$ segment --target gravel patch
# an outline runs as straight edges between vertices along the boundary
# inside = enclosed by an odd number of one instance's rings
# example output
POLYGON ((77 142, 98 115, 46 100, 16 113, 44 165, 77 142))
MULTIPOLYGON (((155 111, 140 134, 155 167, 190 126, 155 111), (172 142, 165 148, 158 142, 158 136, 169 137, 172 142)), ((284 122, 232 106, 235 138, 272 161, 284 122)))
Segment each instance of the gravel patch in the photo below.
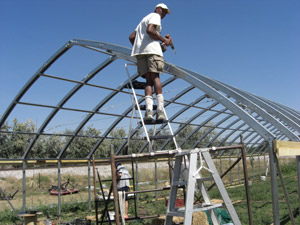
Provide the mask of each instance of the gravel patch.
MULTIPOLYGON (((81 166, 79 167, 62 167, 61 170, 61 174, 66 175, 80 175, 84 176, 84 175, 88 176, 88 167, 86 166, 81 166)), ((58 171, 57 168, 47 168, 31 169, 31 168, 26 170, 26 177, 31 177, 39 175, 37 174, 44 175, 57 175, 58 171)), ((23 173, 22 174, 22 169, 13 169, 11 170, 1 170, 0 173, 0 178, 7 178, 9 177, 18 179, 22 179, 23 173)), ((96 167, 101 174, 102 176, 106 177, 111 175, 111 166, 109 165, 102 165, 100 166, 96 166, 96 167)), ((154 169, 155 165, 153 161, 149 163, 139 163, 138 165, 138 169, 154 169)), ((168 166, 167 162, 158 162, 157 167, 160 168, 167 168, 168 166)), ((131 168, 131 164, 123 164, 129 169, 131 168)), ((93 172, 93 168, 91 165, 91 175, 93 172)))

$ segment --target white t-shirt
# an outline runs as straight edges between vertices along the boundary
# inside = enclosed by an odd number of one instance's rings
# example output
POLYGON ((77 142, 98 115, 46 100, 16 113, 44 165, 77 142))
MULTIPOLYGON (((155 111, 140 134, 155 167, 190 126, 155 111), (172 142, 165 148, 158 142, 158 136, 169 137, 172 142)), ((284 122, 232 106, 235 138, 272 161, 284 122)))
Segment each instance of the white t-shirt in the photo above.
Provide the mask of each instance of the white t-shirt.
POLYGON ((154 12, 149 14, 145 17, 142 20, 135 29, 136 33, 135 41, 133 46, 131 56, 141 55, 146 54, 153 54, 163 56, 163 54, 160 46, 160 42, 151 38, 147 33, 147 28, 149 24, 157 25, 156 26, 156 30, 159 34, 161 31, 161 18, 159 14, 154 12))
POLYGON ((130 183, 129 178, 131 178, 131 177, 128 171, 124 166, 120 165, 118 166, 117 167, 117 173, 121 173, 122 174, 121 179, 122 180, 118 180, 117 185, 117 187, 118 189, 126 186, 129 187, 130 187, 130 183))

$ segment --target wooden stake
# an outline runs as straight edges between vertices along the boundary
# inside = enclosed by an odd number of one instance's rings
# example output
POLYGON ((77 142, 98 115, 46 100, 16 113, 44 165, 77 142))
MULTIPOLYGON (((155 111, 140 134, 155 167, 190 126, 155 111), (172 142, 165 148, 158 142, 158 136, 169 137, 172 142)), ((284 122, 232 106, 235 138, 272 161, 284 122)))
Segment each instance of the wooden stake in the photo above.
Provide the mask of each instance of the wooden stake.
POLYGON ((115 219, 116 225, 120 225, 120 217, 119 213, 118 196, 117 186, 116 175, 115 158, 113 151, 111 153, 111 167, 112 175, 113 191, 114 198, 115 214, 115 219))
POLYGON ((96 224, 98 224, 98 205, 96 185, 96 174, 95 167, 95 163, 94 154, 93 157, 93 178, 94 194, 95 207, 96 217, 96 224))
POLYGON ((246 195, 247 200, 248 214, 249 224, 252 225, 253 225, 252 213, 251 204, 250 192, 249 187, 248 176, 247 163, 246 158, 246 154, 245 147, 242 135, 240 136, 241 140, 242 149, 243 167, 245 183, 246 195))

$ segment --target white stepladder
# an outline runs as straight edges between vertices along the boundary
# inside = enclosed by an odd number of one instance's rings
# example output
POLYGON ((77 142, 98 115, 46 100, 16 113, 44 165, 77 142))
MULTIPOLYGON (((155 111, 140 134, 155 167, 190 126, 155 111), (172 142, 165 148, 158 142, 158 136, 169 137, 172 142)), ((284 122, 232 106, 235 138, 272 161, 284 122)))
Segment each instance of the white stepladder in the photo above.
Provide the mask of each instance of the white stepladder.
MULTIPOLYGON (((130 129, 131 131, 133 116, 136 109, 138 110, 138 114, 140 118, 140 123, 143 127, 146 138, 146 139, 148 143, 149 152, 153 152, 154 151, 153 146, 153 140, 173 138, 172 139, 173 141, 176 149, 178 149, 178 145, 175 138, 172 128, 168 120, 165 110, 164 111, 164 115, 165 113, 166 120, 144 120, 142 113, 142 110, 146 110, 146 106, 144 105, 140 105, 137 97, 135 89, 145 89, 146 84, 145 82, 131 81, 130 74, 128 70, 128 65, 134 65, 135 67, 135 64, 127 64, 126 62, 125 67, 128 78, 128 83, 130 87, 133 98, 134 96, 133 102, 132 117, 131 115, 130 129), (167 123, 168 129, 169 129, 170 135, 159 135, 149 136, 148 131, 146 125, 154 125, 154 135, 156 132, 156 125, 159 124, 164 124, 162 123, 167 123)), ((153 110, 157 110, 157 105, 153 105, 153 110)), ((130 135, 129 133, 128 138, 130 135)))
POLYGON ((165 225, 172 225, 173 216, 184 217, 184 225, 188 225, 192 224, 192 218, 193 212, 208 211, 214 225, 219 224, 214 209, 221 207, 225 205, 232 220, 234 225, 241 225, 241 223, 231 201, 223 183, 220 177, 212 159, 208 148, 202 149, 196 149, 189 151, 184 151, 180 152, 175 155, 175 162, 174 169, 169 197, 168 205, 166 215, 165 225), (222 198, 224 203, 220 203, 216 204, 211 203, 210 198, 205 186, 204 182, 209 180, 214 180, 222 198), (175 204, 178 186, 186 185, 186 192, 185 207, 175 208, 175 204), (183 160, 185 156, 189 156, 188 176, 187 180, 180 180, 180 173, 183 160), (195 186, 197 182, 198 187, 201 192, 204 201, 202 204, 194 205, 195 186), (202 169, 208 171, 211 176, 209 177, 203 177, 201 173, 202 169), (199 155, 199 160, 200 166, 201 167, 197 168, 197 161, 199 155), (204 166, 204 160, 206 163, 207 167, 204 166))

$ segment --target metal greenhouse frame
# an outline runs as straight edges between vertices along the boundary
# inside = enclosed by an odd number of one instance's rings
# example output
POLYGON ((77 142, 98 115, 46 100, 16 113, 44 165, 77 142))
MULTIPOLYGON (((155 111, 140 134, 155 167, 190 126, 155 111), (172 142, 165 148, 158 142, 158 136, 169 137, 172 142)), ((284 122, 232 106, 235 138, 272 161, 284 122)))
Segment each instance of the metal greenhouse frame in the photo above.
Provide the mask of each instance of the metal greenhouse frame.
MULTIPOLYGON (((62 160, 71 159, 67 156, 68 149, 74 140, 79 137, 85 138, 80 133, 95 117, 108 116, 114 119, 98 137, 92 137, 97 139, 96 143, 82 159, 90 162, 94 154, 101 146, 106 139, 112 139, 111 132, 120 125, 127 123, 131 118, 138 119, 132 114, 132 105, 129 97, 127 105, 120 110, 106 112, 103 107, 123 101, 124 96, 132 95, 127 88, 128 80, 126 76, 118 85, 105 84, 105 82, 94 81, 109 68, 113 67, 117 63, 124 65, 125 63, 136 64, 135 58, 130 56, 131 49, 113 44, 96 41, 75 39, 69 41, 42 65, 40 69, 35 73, 19 92, 1 117, 0 121, 1 133, 13 133, 13 131, 3 131, 3 127, 16 110, 17 105, 48 110, 40 126, 33 132, 18 132, 18 134, 30 134, 31 138, 22 157, 13 159, 1 158, 1 162, 22 161, 23 165, 23 208, 26 209, 25 172, 28 160, 47 160, 45 159, 34 159, 29 155, 35 146, 37 140, 43 135, 64 135, 67 141, 53 160, 57 160, 59 168, 62 160), (81 48, 96 55, 103 57, 102 63, 97 62, 96 66, 77 79, 51 73, 52 67, 74 47, 81 48), (62 82, 70 85, 69 90, 59 97, 59 101, 55 104, 49 104, 29 100, 25 97, 30 91, 38 86, 41 79, 53 82, 62 82), (77 112, 83 115, 72 133, 67 135, 48 132, 47 128, 58 116, 62 112, 77 112), (103 91, 101 95, 94 99, 94 106, 87 109, 80 106, 69 106, 75 96, 85 87, 103 91)), ((182 130, 190 126, 190 133, 178 142, 180 147, 184 148, 200 129, 205 128, 202 136, 191 142, 191 148, 229 145, 238 142, 240 135, 244 136, 248 156, 268 154, 269 158, 272 188, 273 214, 274 224, 279 224, 279 216, 276 156, 273 150, 273 140, 282 140, 300 142, 300 112, 264 98, 247 92, 181 67, 166 62, 164 70, 166 78, 162 80, 164 90, 169 90, 169 94, 165 98, 165 108, 168 113, 169 121, 174 131, 174 135, 179 135, 182 130), (181 88, 172 89, 178 81, 184 83, 181 88)), ((130 130, 129 137, 122 138, 121 143, 115 151, 116 155, 121 154, 130 139, 134 139, 136 134, 143 128, 138 124, 130 130)), ((164 150, 173 142, 171 137, 162 143, 157 150, 164 150)), ((300 186, 300 157, 296 156, 298 175, 298 191, 300 186)), ((110 73, 125 73, 125 69, 117 68, 110 73)), ((147 141, 137 152, 147 151, 147 141)), ((138 74, 134 72, 130 77, 131 81, 138 79, 138 74)), ((137 94, 139 103, 144 102, 143 94, 137 94)), ((166 125, 161 125, 154 133, 162 132, 166 125)), ((85 63, 84 59, 79 62, 71 59, 71 63, 85 63)), ((112 79, 106 73, 106 79, 112 79)), ((58 68, 63 67, 59 64, 58 68)))

